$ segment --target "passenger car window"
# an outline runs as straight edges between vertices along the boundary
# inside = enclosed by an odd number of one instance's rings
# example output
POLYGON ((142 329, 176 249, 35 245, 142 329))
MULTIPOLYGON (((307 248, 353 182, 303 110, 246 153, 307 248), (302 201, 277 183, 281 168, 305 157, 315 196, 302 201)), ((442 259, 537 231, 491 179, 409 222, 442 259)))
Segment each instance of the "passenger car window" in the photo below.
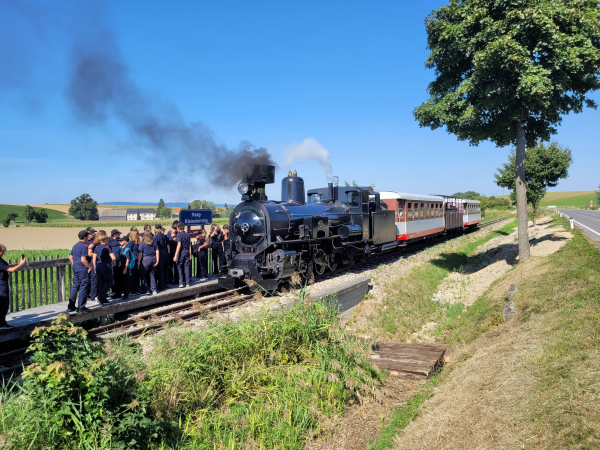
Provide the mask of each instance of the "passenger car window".
POLYGON ((412 215, 412 203, 410 202, 408 203, 407 204, 407 219, 410 220, 413 218, 412 215))
POLYGON ((403 220, 404 218, 404 201, 402 200, 400 201, 398 201, 398 214, 399 220, 403 220))
POLYGON ((420 206, 420 218, 423 219, 424 217, 424 203, 421 203, 420 206))

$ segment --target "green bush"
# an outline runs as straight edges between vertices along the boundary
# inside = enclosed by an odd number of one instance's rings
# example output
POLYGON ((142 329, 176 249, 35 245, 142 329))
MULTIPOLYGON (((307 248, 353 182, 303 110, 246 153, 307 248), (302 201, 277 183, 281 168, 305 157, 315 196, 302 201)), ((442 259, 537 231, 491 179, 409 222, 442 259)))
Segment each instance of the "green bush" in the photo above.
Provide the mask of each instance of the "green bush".
POLYGON ((3 432, 7 425, 12 429, 8 436, 8 448, 22 449, 71 448, 98 448, 146 448, 150 441, 155 440, 167 430, 166 424, 148 417, 145 396, 130 367, 119 357, 108 358, 104 347, 87 339, 85 330, 74 326, 65 315, 59 315, 51 327, 37 328, 32 332, 32 343, 28 351, 33 353, 30 364, 22 374, 23 384, 18 388, 22 395, 18 396, 14 386, 12 392, 4 393, 3 432))
POLYGON ((324 417, 343 413, 348 405, 364 396, 380 396, 382 374, 369 365, 369 347, 345 334, 337 316, 337 310, 327 303, 312 303, 302 295, 297 305, 265 316, 232 322, 210 321, 200 331, 182 327, 172 327, 146 340, 144 356, 139 346, 126 339, 112 339, 103 345, 89 341, 84 330, 71 324, 65 316, 60 316, 51 327, 36 329, 32 335, 32 364, 24 371, 22 387, 15 383, 0 391, 0 436, 6 436, 6 449, 103 449, 158 448, 162 449, 269 448, 303 449, 308 433, 318 433, 324 417))

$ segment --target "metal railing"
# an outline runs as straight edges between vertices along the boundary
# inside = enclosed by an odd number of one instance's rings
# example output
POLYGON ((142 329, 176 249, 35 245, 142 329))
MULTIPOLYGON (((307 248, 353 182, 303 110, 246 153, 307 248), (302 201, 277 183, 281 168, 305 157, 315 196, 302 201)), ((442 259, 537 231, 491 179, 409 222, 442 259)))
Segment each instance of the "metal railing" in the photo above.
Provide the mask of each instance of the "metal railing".
MULTIPOLYGON (((9 312, 14 312, 41 306, 67 301, 73 280, 72 266, 68 258, 61 258, 58 254, 55 258, 47 257, 39 257, 35 260, 28 260, 27 264, 14 273, 9 273, 9 312)), ((215 273, 212 261, 212 250, 208 248, 208 273, 215 273)), ((191 276, 195 276, 197 272, 197 258, 191 257, 191 276)), ((8 264, 16 264, 20 261, 8 260, 8 264)))

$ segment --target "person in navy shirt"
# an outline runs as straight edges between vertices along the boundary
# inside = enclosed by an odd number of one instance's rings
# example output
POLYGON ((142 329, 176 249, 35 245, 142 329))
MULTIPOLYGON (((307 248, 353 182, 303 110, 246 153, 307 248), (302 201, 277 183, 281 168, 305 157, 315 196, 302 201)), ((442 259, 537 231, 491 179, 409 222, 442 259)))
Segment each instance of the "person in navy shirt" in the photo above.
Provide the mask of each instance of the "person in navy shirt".
POLYGON ((132 252, 128 245, 130 240, 128 236, 125 236, 120 239, 121 246, 120 255, 120 266, 124 269, 122 270, 123 282, 123 295, 122 299, 125 300, 129 298, 130 290, 132 286, 132 270, 135 265, 135 260, 132 252))
POLYGON ((92 264, 94 249, 96 245, 95 238, 96 240, 96 230, 89 226, 86 230, 88 233, 88 241, 86 242, 88 249, 88 264, 89 262, 91 267, 90 276, 90 281, 88 287, 88 298, 92 300, 97 300, 98 290, 98 280, 92 264))
POLYGON ((208 247, 207 234, 205 229, 201 229, 196 243, 197 247, 197 275, 200 279, 201 282, 206 280, 208 276, 208 260, 207 255, 208 247))
POLYGON ((117 299, 121 298, 122 292, 122 269, 120 266, 120 251, 121 253, 120 236, 121 234, 119 230, 113 229, 111 232, 111 236, 108 241, 108 245, 115 258, 116 263, 113 267, 113 279, 114 283, 112 288, 113 294, 111 298, 113 299, 117 299))
POLYGON ((155 232, 154 241, 157 245, 159 252, 160 257, 158 266, 157 267, 158 289, 163 290, 167 288, 167 283, 168 275, 167 277, 168 265, 168 247, 167 249, 168 242, 167 238, 164 234, 166 230, 162 226, 161 224, 155 224, 155 232))
POLYGON ((160 261, 160 256, 157 244, 154 241, 153 234, 148 231, 144 233, 143 241, 139 244, 139 260, 140 258, 139 267, 140 277, 144 294, 150 293, 149 292, 146 276, 148 274, 150 281, 150 286, 152 294, 157 294, 156 276, 155 278, 156 269, 160 261))
POLYGON ((98 277, 98 289, 99 287, 98 298, 99 302, 104 305, 104 304, 108 303, 107 297, 107 293, 114 283, 113 278, 113 271, 112 269, 116 263, 116 259, 108 245, 108 236, 100 230, 98 239, 96 240, 97 244, 94 250, 93 263, 94 268, 98 277))
POLYGON ((130 291, 134 293, 141 293, 140 286, 138 264, 139 244, 141 240, 138 232, 137 227, 131 227, 129 235, 129 241, 127 245, 131 252, 135 263, 130 270, 131 279, 130 280, 130 291))
POLYGON ((172 225, 171 229, 167 233, 169 252, 169 264, 168 279, 168 283, 171 284, 177 285, 179 281, 177 265, 174 259, 177 246, 177 243, 174 239, 178 232, 177 226, 180 222, 177 220, 175 220, 172 225))
POLYGON ((6 247, 0 243, 0 329, 6 330, 14 328, 13 326, 7 324, 6 318, 9 308, 9 274, 17 271, 26 264, 26 259, 22 258, 19 264, 13 265, 9 265, 3 258, 6 251, 6 247))
POLYGON ((87 230, 83 230, 78 233, 79 241, 73 247, 69 256, 69 259, 73 267, 73 283, 70 292, 67 312, 82 312, 87 309, 85 305, 87 301, 88 289, 90 277, 91 266, 88 261, 88 247, 87 242, 89 237, 87 230), (75 304, 79 293, 79 299, 77 309, 75 304))
POLYGON ((177 264, 179 279, 179 287, 181 288, 185 286, 190 287, 190 245, 191 241, 190 236, 185 230, 185 226, 182 222, 177 225, 179 232, 174 239, 177 244, 175 255, 173 259, 177 264))

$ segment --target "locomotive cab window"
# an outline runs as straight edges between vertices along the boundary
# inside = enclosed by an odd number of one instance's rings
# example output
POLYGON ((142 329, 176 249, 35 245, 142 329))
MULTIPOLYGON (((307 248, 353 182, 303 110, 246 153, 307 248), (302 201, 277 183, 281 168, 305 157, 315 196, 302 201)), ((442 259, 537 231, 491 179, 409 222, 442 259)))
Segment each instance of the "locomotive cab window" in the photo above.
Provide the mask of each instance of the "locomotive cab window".
POLYGON ((347 192, 347 203, 352 207, 359 207, 360 205, 360 196, 358 192, 354 191, 349 191, 351 192, 347 192))
POLYGON ((308 194, 308 199, 309 203, 316 203, 321 201, 321 195, 318 193, 310 193, 312 194, 308 194))

